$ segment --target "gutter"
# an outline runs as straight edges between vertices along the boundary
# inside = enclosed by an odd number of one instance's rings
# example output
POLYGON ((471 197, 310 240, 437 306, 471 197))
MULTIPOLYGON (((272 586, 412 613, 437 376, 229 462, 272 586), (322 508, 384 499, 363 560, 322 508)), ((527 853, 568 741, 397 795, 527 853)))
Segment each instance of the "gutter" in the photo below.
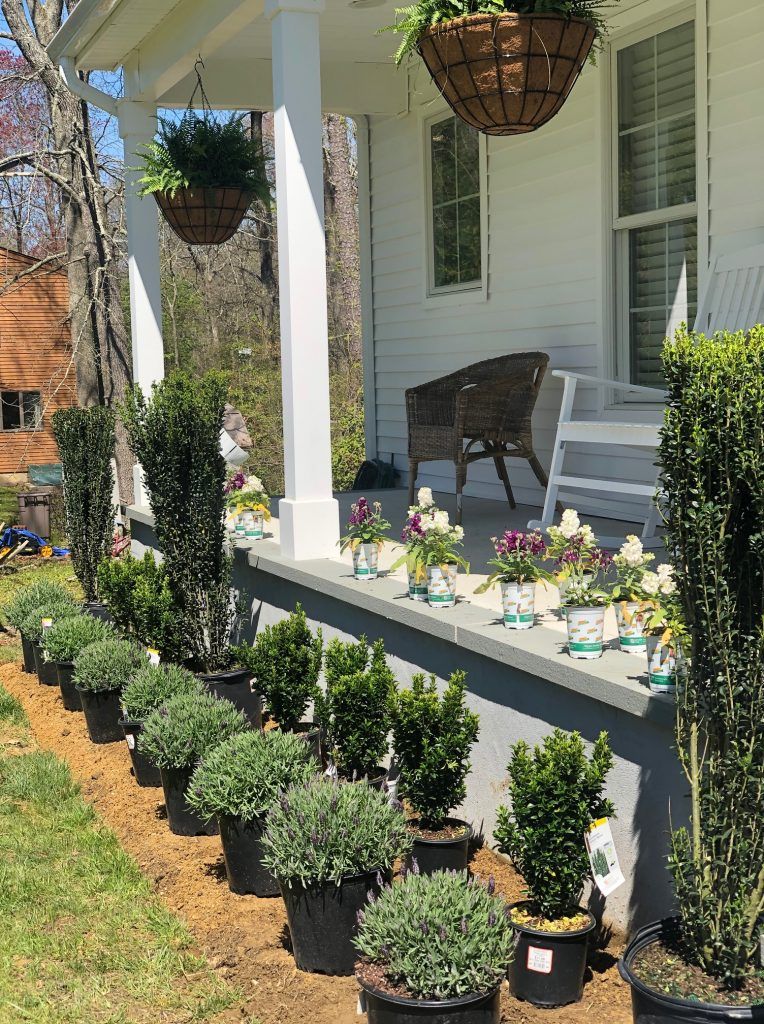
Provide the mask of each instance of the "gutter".
POLYGON ((59 59, 59 68, 62 79, 70 91, 83 100, 100 108, 114 116, 118 116, 118 102, 116 98, 95 87, 80 77, 72 57, 62 56, 59 59))

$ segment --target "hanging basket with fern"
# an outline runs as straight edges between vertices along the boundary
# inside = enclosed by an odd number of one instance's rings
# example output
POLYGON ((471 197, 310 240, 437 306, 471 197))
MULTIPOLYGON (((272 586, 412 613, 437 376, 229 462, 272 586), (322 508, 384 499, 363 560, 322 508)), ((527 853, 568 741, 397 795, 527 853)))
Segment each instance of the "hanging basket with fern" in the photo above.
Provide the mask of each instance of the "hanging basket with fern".
POLYGON ((433 81, 455 114, 470 126, 488 135, 513 135, 531 133, 550 121, 561 109, 606 28, 600 12, 612 0, 426 0, 421 0, 413 6, 398 11, 398 23, 390 28, 405 35, 395 59, 400 63, 411 52, 419 53, 433 81))
POLYGON ((197 83, 187 109, 179 121, 160 119, 158 136, 145 148, 140 183, 142 195, 153 195, 167 223, 182 241, 191 245, 217 245, 229 240, 236 232, 255 199, 270 204, 271 194, 262 148, 246 131, 239 116, 220 118, 211 109, 201 81, 199 60, 196 67, 197 83), (198 92, 201 99, 201 112, 197 113, 193 107, 198 92))

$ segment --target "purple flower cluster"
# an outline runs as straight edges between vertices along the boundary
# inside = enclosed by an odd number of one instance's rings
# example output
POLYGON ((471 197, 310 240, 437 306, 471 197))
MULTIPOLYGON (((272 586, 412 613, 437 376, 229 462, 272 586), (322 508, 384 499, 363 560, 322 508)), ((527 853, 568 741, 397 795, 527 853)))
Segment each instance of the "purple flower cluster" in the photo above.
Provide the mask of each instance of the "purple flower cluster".
POLYGON ((542 557, 547 549, 541 534, 537 531, 528 534, 515 530, 505 531, 502 537, 493 539, 496 552, 499 557, 504 557, 518 555, 530 557, 542 557))
POLYGON ((351 509, 351 514, 348 523, 351 527, 365 524, 373 519, 374 514, 365 497, 360 497, 357 502, 352 504, 351 509))
POLYGON ((571 542, 558 561, 559 567, 573 566, 582 563, 587 569, 607 571, 613 562, 613 558, 609 553, 599 548, 595 548, 589 551, 582 551, 582 546, 576 536, 571 538, 571 542))
POLYGON ((224 493, 227 494, 243 489, 246 482, 246 475, 241 471, 237 471, 227 482, 224 488, 224 493))
POLYGON ((410 543, 421 539, 425 536, 425 532, 421 525, 422 521, 422 513, 416 512, 407 519, 402 532, 401 537, 404 543, 410 543))

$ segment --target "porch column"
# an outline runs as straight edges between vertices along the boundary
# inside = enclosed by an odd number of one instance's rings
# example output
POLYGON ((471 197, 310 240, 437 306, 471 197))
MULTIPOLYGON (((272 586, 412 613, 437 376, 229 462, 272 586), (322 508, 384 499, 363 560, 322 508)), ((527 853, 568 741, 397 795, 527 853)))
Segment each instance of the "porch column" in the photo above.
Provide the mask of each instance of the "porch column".
MULTIPOLYGON (((138 182, 142 172, 137 169, 141 161, 143 149, 154 137, 156 132, 156 108, 149 104, 126 100, 119 103, 119 129, 124 145, 125 183, 125 213, 127 230, 133 378, 146 395, 150 394, 152 384, 164 378, 164 356, 162 336, 158 210, 153 197, 140 197, 138 182)), ((134 471, 135 504, 147 504, 140 466, 136 465, 134 471)))
POLYGON ((279 504, 281 551, 294 560, 336 556, 339 533, 339 506, 332 496, 326 264, 323 198, 323 161, 320 87, 319 16, 324 8, 324 0, 266 0, 266 13, 272 24, 272 59, 279 270, 281 349, 285 466, 285 497, 279 504))

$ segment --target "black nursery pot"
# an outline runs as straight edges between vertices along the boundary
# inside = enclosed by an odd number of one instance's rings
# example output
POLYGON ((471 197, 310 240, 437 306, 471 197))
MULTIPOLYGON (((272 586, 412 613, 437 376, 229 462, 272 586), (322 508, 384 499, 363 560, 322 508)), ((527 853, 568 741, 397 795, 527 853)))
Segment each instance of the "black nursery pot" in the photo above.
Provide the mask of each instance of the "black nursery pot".
POLYGON ((21 633, 22 654, 23 660, 23 672, 35 674, 36 670, 33 643, 21 633))
POLYGON ((488 994, 472 995, 446 1000, 418 1000, 389 995, 357 979, 366 997, 367 1024, 420 1024, 423 1020, 433 1024, 500 1024, 500 986, 488 994))
POLYGON ((306 888, 299 884, 291 885, 282 882, 280 887, 286 910, 294 957, 297 967, 303 971, 348 976, 353 974, 357 953, 352 943, 357 927, 357 915, 367 902, 369 892, 380 892, 380 881, 390 881, 390 871, 380 872, 376 870, 343 878, 339 886, 331 882, 306 888))
POLYGON ((85 612, 96 618, 109 623, 113 623, 113 619, 106 604, 99 602, 85 602, 82 606, 85 612))
POLYGON ((197 678, 203 681, 210 692, 214 695, 228 700, 244 713, 251 726, 255 729, 260 729, 262 725, 261 695, 252 689, 251 680, 251 674, 247 669, 236 668, 228 671, 208 674, 199 674, 197 678))
POLYGON ((141 752, 139 738, 143 728, 143 722, 121 718, 119 723, 126 741, 131 760, 133 775, 138 786, 149 788, 159 788, 162 784, 160 770, 141 752))
POLYGON ((49 686, 58 686, 58 677, 55 663, 51 661, 45 661, 42 645, 36 642, 32 645, 36 672, 40 683, 49 686))
POLYGON ((68 711, 82 711, 82 706, 80 695, 73 680, 74 666, 72 662, 57 662, 56 665, 58 684, 60 689, 64 708, 68 711))
POLYGON ((162 768, 160 773, 164 795, 167 818, 170 829, 174 834, 183 836, 218 835, 218 823, 213 820, 205 821, 186 804, 186 792, 194 768, 176 769, 162 768))
POLYGON ((250 822, 226 815, 218 815, 218 821, 227 877, 230 890, 238 895, 253 894, 259 897, 267 897, 278 896, 280 891, 278 881, 262 863, 263 848, 262 839, 266 824, 266 812, 262 812, 250 822))
POLYGON ((303 739, 307 745, 310 754, 322 763, 321 748, 321 727, 315 723, 309 722, 301 722, 291 731, 296 735, 303 739))
POLYGON ((728 1006, 688 1000, 658 992, 641 981, 633 972, 633 963, 638 953, 648 946, 676 934, 678 926, 678 918, 670 918, 646 926, 639 930, 631 941, 618 965, 621 976, 631 987, 634 1024, 730 1024, 734 1022, 764 1020, 764 1010, 760 1007, 728 1006))
MULTIPOLYGON (((509 967, 509 979, 510 989, 515 997, 544 1008, 561 1006, 580 1001, 583 993, 583 981, 587 960, 589 934, 596 928, 596 920, 590 912, 580 907, 580 913, 588 915, 589 921, 585 927, 573 932, 551 933, 511 922, 516 936, 515 956, 509 967)), ((511 905, 522 907, 524 902, 511 905)))
POLYGON ((407 867, 411 867, 414 860, 416 860, 420 873, 428 875, 440 870, 457 871, 467 871, 469 855, 469 843, 472 836, 472 827, 461 819, 448 818, 446 824, 464 828, 463 834, 450 838, 425 838, 413 833, 413 849, 406 859, 407 867))
POLYGON ((92 742, 98 744, 116 742, 122 739, 122 732, 119 722, 121 715, 120 701, 121 689, 101 690, 94 691, 76 686, 81 702, 89 735, 92 742))

